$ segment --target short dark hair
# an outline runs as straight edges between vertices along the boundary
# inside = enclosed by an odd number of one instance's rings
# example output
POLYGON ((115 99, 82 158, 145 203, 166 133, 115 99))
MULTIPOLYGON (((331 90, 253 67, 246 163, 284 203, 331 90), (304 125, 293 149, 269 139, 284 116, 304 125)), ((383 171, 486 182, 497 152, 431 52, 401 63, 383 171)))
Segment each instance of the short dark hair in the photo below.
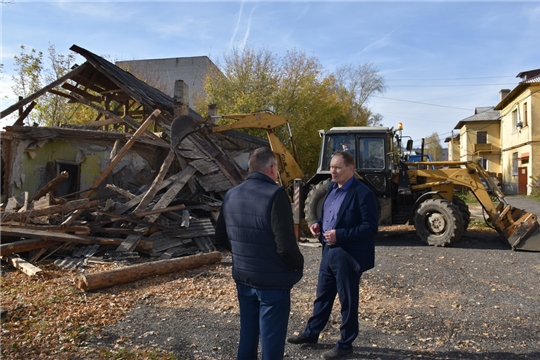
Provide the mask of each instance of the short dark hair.
POLYGON ((355 165, 355 161, 354 156, 350 153, 346 151, 336 151, 333 155, 332 157, 337 156, 341 156, 343 159, 346 166, 355 165))
POLYGON ((271 165, 275 163, 277 159, 276 159, 275 155, 271 149, 267 147, 262 147, 254 150, 251 154, 249 158, 248 164, 249 172, 258 172, 265 173, 271 165))

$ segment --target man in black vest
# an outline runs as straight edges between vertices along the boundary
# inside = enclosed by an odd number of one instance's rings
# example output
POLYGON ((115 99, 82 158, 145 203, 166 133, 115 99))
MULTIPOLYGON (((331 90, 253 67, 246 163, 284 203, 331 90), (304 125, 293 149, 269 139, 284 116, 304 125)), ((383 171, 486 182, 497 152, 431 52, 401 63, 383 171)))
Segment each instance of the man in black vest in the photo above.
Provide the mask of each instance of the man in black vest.
POLYGON ((358 312, 359 300, 359 284, 362 273, 374 267, 375 250, 374 237, 378 230, 378 214, 376 197, 368 187, 354 176, 354 157, 346 151, 337 151, 332 157, 330 167, 332 179, 322 209, 322 218, 310 226, 311 233, 318 238, 322 245, 322 257, 320 265, 317 289, 313 312, 304 330, 300 335, 289 338, 288 342, 295 344, 317 343, 320 334, 326 326, 332 311, 334 300, 337 293, 341 304, 342 321, 340 328, 341 336, 334 348, 324 353, 323 358, 332 359, 341 357, 353 351, 352 344, 359 332, 358 312))
POLYGON ((256 360, 260 335, 263 360, 283 359, 290 307, 290 290, 302 278, 304 260, 296 241, 291 204, 284 188, 276 184, 278 173, 278 165, 274 153, 268 148, 259 148, 252 153, 249 160, 249 175, 243 183, 229 190, 225 196, 215 233, 216 244, 232 252, 232 274, 236 284, 240 310, 240 338, 238 350, 238 360, 256 360))

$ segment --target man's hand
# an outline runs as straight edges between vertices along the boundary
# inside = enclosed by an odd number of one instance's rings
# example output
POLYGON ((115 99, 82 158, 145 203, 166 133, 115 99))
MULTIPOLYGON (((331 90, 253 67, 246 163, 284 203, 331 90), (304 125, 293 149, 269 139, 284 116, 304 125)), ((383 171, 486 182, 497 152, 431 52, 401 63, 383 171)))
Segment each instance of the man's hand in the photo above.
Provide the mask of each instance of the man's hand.
POLYGON ((336 231, 335 228, 324 233, 324 237, 326 242, 331 245, 335 245, 337 241, 336 235, 336 231))
POLYGON ((315 223, 310 226, 310 231, 314 237, 319 237, 321 233, 321 229, 319 224, 317 223, 315 223))

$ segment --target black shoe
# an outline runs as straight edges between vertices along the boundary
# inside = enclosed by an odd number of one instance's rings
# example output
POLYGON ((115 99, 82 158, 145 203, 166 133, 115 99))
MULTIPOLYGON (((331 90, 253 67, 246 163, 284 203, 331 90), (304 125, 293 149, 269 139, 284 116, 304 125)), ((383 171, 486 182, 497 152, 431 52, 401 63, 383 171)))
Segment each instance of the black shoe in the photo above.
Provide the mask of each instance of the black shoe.
POLYGON ((294 344, 315 344, 318 342, 318 338, 310 338, 303 335, 299 335, 299 336, 288 337, 287 342, 294 344))
POLYGON ((332 359, 339 358, 345 355, 353 352, 353 350, 352 348, 348 350, 340 349, 340 348, 336 346, 331 350, 327 351, 322 354, 322 357, 326 359, 332 359))

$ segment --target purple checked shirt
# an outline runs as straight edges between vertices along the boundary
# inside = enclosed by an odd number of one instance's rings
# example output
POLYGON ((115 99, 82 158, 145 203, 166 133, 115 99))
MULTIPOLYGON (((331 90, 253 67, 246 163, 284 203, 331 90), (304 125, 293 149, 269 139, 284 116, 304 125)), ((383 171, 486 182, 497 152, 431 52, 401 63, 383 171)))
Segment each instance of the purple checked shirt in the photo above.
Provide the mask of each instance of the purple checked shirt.
POLYGON ((323 234, 327 231, 334 229, 336 224, 338 212, 343 201, 347 191, 351 184, 354 178, 350 178, 341 188, 336 187, 331 190, 325 201, 324 205, 324 209, 322 225, 322 232, 323 234))

